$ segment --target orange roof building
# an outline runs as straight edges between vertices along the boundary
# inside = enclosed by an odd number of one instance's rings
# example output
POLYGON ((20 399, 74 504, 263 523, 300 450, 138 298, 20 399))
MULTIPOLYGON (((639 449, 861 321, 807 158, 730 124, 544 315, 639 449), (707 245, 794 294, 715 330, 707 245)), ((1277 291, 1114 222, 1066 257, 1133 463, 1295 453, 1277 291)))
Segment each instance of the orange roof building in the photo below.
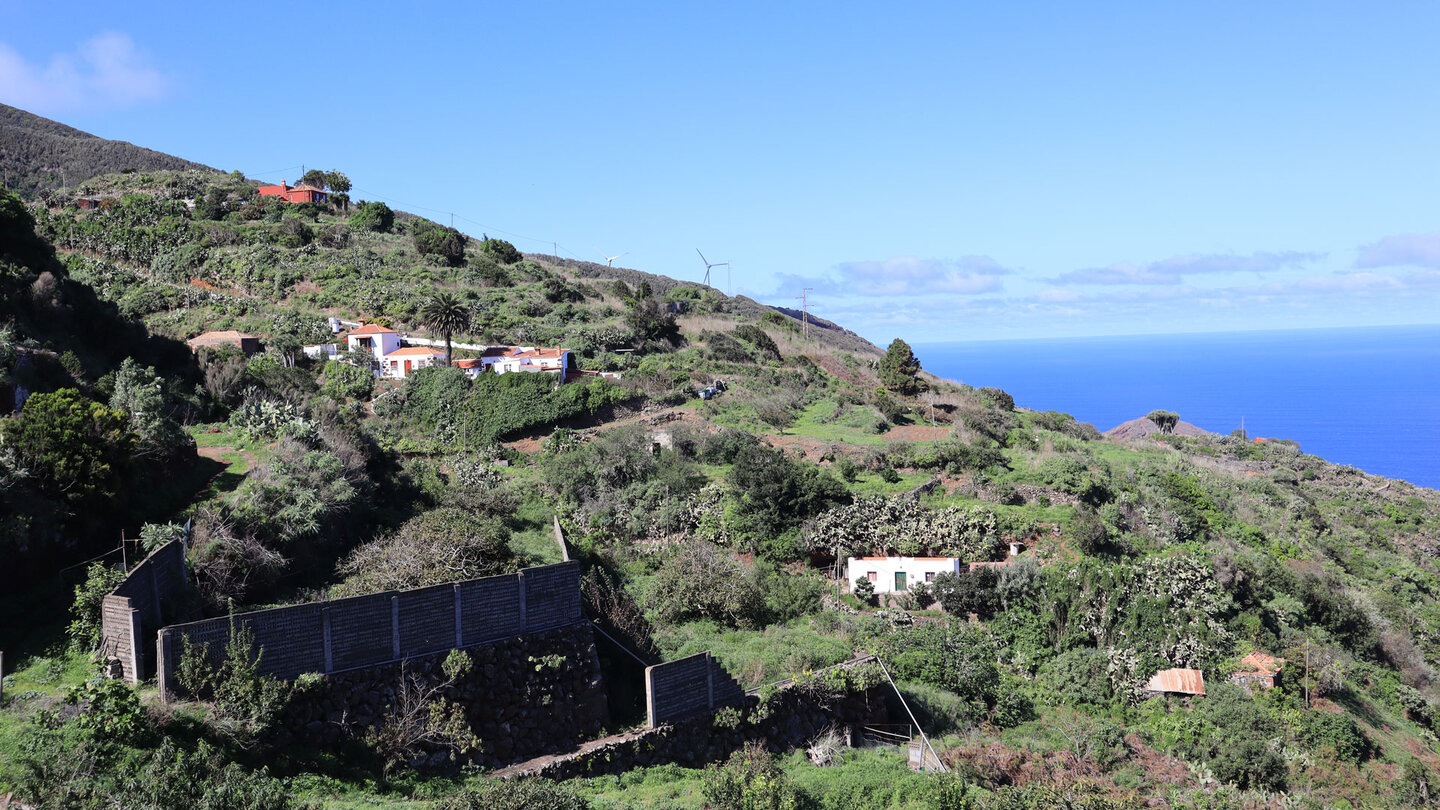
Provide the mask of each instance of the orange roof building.
POLYGON ((1150 692, 1183 694, 1204 696, 1206 692, 1202 670, 1183 668, 1172 668, 1156 672, 1146 685, 1145 690, 1150 692))
POLYGON ((1263 689, 1274 688, 1277 684, 1277 676, 1287 660, 1256 651, 1241 659, 1240 668, 1229 676, 1230 681, 1250 691, 1257 687, 1263 689))

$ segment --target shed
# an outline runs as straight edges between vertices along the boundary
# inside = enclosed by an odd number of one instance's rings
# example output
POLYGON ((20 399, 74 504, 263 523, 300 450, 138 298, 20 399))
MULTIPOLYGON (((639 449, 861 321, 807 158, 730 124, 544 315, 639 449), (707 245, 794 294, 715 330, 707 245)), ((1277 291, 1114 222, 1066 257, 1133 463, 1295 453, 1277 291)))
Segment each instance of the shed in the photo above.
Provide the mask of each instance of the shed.
POLYGON ((1282 658, 1278 658, 1258 651, 1253 652, 1241 659, 1240 668, 1229 676, 1230 681, 1250 691, 1257 687, 1263 689, 1269 689, 1276 686, 1276 679, 1286 660, 1282 658))
POLYGON ((1153 675, 1145 687, 1145 691, 1160 693, 1172 693, 1204 696, 1206 693, 1202 670, 1197 669, 1179 668, 1172 668, 1159 671, 1153 675))
POLYGON ((257 353, 261 350, 259 338, 233 330, 208 331, 186 341, 187 345, 194 351, 204 348, 217 348, 225 346, 232 346, 238 348, 247 356, 257 353))

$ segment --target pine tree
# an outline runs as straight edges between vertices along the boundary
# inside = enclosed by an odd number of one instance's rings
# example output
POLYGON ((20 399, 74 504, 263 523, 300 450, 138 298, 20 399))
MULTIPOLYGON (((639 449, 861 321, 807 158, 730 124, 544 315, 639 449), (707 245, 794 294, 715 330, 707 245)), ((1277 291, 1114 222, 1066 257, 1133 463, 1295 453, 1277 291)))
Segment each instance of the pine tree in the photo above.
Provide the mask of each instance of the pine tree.
POLYGON ((880 383, 887 389, 903 395, 913 395, 928 389, 926 383, 917 376, 922 367, 910 347, 903 339, 896 338, 890 345, 878 368, 880 383))

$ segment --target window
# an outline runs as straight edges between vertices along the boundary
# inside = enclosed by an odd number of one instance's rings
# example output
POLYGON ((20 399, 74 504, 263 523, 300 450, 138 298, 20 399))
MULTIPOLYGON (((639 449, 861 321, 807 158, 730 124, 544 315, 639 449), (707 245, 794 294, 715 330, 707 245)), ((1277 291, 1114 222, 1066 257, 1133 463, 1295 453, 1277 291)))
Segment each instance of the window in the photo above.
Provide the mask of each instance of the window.
POLYGON ((878 576, 877 572, 873 571, 869 571, 867 574, 867 579, 872 583, 878 582, 878 576))
POLYGON ((895 585, 894 590, 897 592, 903 592, 908 590, 907 576, 907 572, 896 572, 895 577, 895 585))
POLYGON ((927 572, 925 575, 925 583, 933 583, 936 575, 935 572, 927 572))

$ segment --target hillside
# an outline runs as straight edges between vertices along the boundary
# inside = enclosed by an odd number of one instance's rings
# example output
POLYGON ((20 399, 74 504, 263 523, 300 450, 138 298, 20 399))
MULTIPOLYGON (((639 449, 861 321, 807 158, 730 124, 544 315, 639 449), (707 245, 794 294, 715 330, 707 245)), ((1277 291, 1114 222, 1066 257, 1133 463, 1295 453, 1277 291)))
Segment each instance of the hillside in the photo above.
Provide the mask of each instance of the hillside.
MULTIPOLYGON (((515 251, 373 203, 295 204, 262 197, 246 178, 200 171, 147 171, 91 178, 85 187, 108 202, 93 210, 5 201, 24 238, 0 246, 9 263, 0 365, 17 380, 23 355, 58 358, 49 375, 25 377, 30 394, 60 395, 111 427, 71 449, 106 449, 114 483, 138 487, 140 451, 194 447, 216 467, 182 511, 146 515, 142 536, 158 541, 191 519, 192 616, 443 584, 559 560, 552 520, 583 567, 587 614, 630 652, 602 651, 613 732, 644 722, 623 669, 709 651, 743 688, 808 674, 866 651, 882 656, 952 775, 912 774, 888 748, 851 751, 823 769, 801 755, 738 754, 725 771, 658 764, 553 787, 496 787, 454 735, 396 755, 379 732, 333 709, 341 754, 284 744, 259 695, 300 695, 258 678, 202 703, 125 715, 123 694, 64 720, 48 716, 91 669, 86 623, 49 615, 50 636, 5 630, 23 693, 0 717, 0 784, 37 798, 79 772, 67 789, 106 802, 133 790, 92 758, 170 778, 179 761, 215 779, 226 761, 231 787, 286 807, 277 773, 295 796, 337 806, 407 802, 416 807, 496 806, 495 791, 534 791, 519 806, 700 808, 728 777, 766 791, 772 806, 896 808, 1434 806, 1440 765, 1440 493, 1331 464, 1283 442, 1261 443, 1136 420, 1110 437, 1062 412, 1027 410, 999 388, 974 389, 924 374, 902 343, 885 352, 837 325, 817 320, 806 335, 796 313, 663 276, 515 251), (467 374, 441 364, 379 381, 359 364, 309 361, 300 347, 334 341, 330 316, 427 339, 475 345, 568 348, 577 374, 467 374), (837 557, 942 556, 988 564, 886 597, 835 579, 837 557), (160 348, 214 329, 257 335, 265 351, 204 350, 183 359, 98 340, 118 323, 160 348), (1204 697, 1147 693, 1150 677, 1168 668, 1198 669, 1208 687, 1204 697), (1273 689, 1232 684, 1253 654, 1285 659, 1273 689), (88 334, 55 321, 94 310, 113 320, 88 334), (122 743, 97 733, 118 717, 134 726, 122 743), (33 765, 42 743, 62 768, 33 765), (131 353, 156 371, 122 370, 131 353)), ((27 520, 4 526, 22 558, 42 536, 37 521, 101 511, 39 474, 51 436, 29 405, 0 422, 0 436, 39 437, 0 448, 1 497, 27 520)))
POLYGON ((0 103, 0 184, 18 191, 26 197, 34 197, 65 187, 73 187, 93 177, 109 173, 165 170, 208 169, 203 165, 121 141, 105 139, 0 103))

